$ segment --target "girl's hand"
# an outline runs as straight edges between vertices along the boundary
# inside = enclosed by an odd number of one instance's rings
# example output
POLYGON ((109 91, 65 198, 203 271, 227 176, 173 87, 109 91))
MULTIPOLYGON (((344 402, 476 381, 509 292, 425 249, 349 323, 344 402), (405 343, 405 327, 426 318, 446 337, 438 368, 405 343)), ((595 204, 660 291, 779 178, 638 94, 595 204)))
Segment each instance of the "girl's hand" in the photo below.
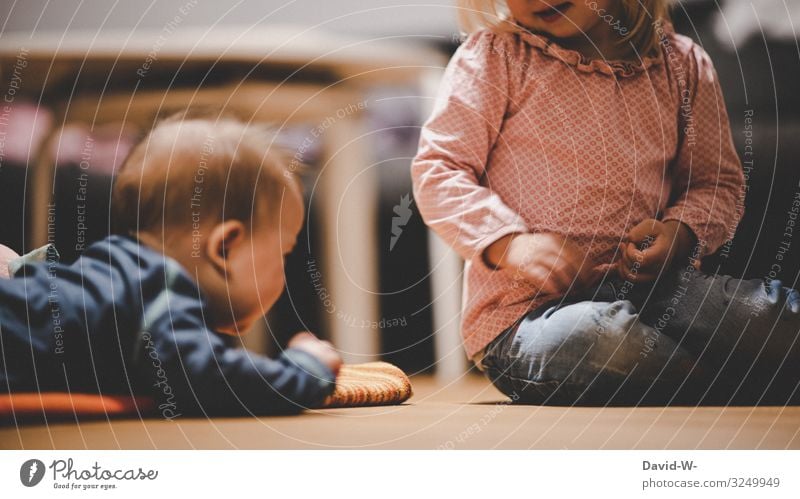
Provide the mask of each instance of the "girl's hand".
POLYGON ((691 248, 694 237, 690 229, 682 223, 674 220, 663 222, 653 219, 646 219, 631 229, 621 247, 622 258, 618 266, 619 276, 634 283, 654 281, 661 271, 667 269, 676 257, 681 258, 688 255, 691 248))
POLYGON ((559 235, 551 233, 538 233, 534 234, 513 234, 502 238, 488 247, 484 253, 484 258, 489 264, 497 269, 508 269, 535 286, 543 294, 566 294, 571 287, 573 291, 581 290, 590 283, 592 273, 585 258, 585 253, 567 239, 559 235))

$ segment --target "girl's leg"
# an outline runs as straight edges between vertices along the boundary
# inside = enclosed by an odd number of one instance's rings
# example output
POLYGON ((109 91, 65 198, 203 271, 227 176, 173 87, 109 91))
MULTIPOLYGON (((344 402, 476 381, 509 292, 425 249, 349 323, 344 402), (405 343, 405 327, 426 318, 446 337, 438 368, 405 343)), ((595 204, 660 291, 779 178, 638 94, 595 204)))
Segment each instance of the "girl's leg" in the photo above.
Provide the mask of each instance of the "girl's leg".
POLYGON ((675 404, 693 402, 695 397, 689 391, 696 385, 686 381, 701 374, 694 369, 695 359, 674 341, 639 320, 637 310, 629 300, 608 302, 586 301, 552 307, 543 313, 532 312, 488 346, 483 362, 488 374, 498 388, 514 400, 526 403, 569 405, 575 404, 604 405, 675 404))
POLYGON ((795 290, 782 287, 779 281, 774 280, 767 285, 760 279, 742 280, 726 276, 705 274, 687 267, 669 275, 670 281, 659 283, 651 297, 642 306, 641 320, 653 326, 658 332, 668 336, 692 355, 711 373, 705 402, 719 404, 785 404, 799 402, 800 364, 800 297, 795 290))

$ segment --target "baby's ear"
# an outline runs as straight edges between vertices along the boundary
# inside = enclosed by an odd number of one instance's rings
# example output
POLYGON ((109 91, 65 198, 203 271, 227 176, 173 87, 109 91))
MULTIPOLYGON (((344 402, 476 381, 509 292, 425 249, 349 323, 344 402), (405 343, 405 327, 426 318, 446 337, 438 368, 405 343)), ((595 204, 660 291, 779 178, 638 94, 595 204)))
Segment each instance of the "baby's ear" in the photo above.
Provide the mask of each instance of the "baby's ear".
POLYGON ((229 220, 217 224, 211 228, 210 232, 206 240, 205 249, 206 255, 210 262, 221 272, 225 271, 226 264, 232 252, 241 248, 246 239, 246 227, 240 220, 229 220))

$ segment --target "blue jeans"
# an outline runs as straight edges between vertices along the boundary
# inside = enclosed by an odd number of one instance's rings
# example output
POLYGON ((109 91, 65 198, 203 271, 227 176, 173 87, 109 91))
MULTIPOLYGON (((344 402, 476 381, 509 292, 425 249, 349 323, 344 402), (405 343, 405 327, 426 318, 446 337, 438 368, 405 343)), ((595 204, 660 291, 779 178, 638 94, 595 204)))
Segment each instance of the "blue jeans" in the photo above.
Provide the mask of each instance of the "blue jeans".
POLYGON ((674 267, 655 283, 633 285, 615 278, 608 279, 580 296, 539 307, 524 316, 487 346, 482 363, 485 371, 496 387, 515 401, 532 404, 571 405, 690 405, 703 404, 784 405, 800 403, 800 295, 794 290, 782 287, 780 281, 742 280, 726 276, 705 274, 690 267, 674 267))

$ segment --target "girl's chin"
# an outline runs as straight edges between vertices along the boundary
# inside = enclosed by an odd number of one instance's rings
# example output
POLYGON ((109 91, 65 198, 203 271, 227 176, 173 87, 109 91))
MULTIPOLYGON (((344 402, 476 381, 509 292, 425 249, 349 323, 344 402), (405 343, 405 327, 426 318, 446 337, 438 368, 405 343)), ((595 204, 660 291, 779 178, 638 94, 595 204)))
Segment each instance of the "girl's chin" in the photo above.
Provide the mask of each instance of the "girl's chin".
POLYGON ((574 25, 565 22, 551 25, 537 27, 536 31, 543 33, 556 38, 571 38, 579 35, 580 31, 575 29, 574 25))
POLYGON ((565 20, 561 22, 543 25, 542 23, 525 23, 519 22, 520 25, 529 31, 556 38, 569 38, 574 37, 580 34, 580 32, 574 28, 576 27, 565 20))

